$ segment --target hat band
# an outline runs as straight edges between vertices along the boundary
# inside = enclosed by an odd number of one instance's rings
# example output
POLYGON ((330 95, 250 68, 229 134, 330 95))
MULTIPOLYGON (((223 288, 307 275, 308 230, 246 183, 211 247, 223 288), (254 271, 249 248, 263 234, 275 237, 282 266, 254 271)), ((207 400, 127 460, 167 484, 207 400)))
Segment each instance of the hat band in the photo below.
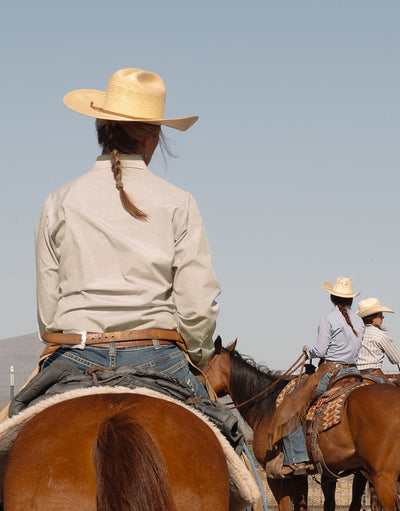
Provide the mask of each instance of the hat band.
POLYGON ((110 115, 118 116, 119 117, 123 117, 127 119, 137 119, 142 121, 146 121, 157 120, 155 119, 150 119, 146 118, 136 117, 121 113, 108 110, 104 109, 105 108, 95 106, 93 101, 90 102, 90 107, 95 110, 110 115))

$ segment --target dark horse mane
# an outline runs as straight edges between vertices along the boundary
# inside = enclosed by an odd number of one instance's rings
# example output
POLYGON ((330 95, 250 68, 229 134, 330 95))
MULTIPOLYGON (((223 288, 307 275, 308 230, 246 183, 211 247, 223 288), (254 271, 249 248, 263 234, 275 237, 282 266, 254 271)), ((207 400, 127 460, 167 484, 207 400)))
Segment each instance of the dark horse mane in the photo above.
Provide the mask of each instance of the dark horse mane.
MULTIPOLYGON (((247 356, 242 356, 237 350, 224 350, 229 354, 231 361, 231 367, 230 386, 233 398, 238 405, 246 401, 251 397, 256 395, 263 391, 279 379, 281 375, 281 371, 272 371, 266 366, 257 364, 254 360, 247 356)), ((274 405, 279 393, 288 382, 288 379, 282 379, 269 390, 247 404, 240 407, 240 412, 245 413, 256 404, 256 420, 261 419, 265 414, 270 415, 274 409, 274 405)))

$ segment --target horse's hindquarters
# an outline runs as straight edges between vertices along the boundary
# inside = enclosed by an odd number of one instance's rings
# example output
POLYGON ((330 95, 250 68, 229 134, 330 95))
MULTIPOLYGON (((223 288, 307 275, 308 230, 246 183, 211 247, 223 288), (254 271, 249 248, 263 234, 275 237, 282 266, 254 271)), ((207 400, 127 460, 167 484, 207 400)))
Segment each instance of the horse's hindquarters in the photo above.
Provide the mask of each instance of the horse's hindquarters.
POLYGON ((103 394, 77 398, 62 402, 43 411, 29 421, 19 434, 10 452, 4 483, 4 511, 40 510, 53 511, 77 509, 84 511, 98 510, 96 499, 100 488, 111 500, 109 509, 160 511, 159 491, 169 492, 173 504, 168 504, 168 511, 179 511, 212 509, 217 511, 227 511, 229 507, 229 479, 224 453, 214 433, 203 421, 186 409, 172 402, 139 394, 103 394), (144 506, 137 497, 144 485, 146 490, 144 506), (135 486, 135 492, 128 490, 135 486), (118 503, 112 499, 122 499, 118 503))
POLYGON ((329 430, 320 434, 320 447, 329 468, 334 471, 362 468, 374 486, 377 494, 385 510, 399 509, 398 488, 397 483, 400 473, 400 445, 398 441, 400 434, 400 389, 394 385, 386 384, 374 384, 359 388, 353 391, 348 399, 343 421, 329 430))

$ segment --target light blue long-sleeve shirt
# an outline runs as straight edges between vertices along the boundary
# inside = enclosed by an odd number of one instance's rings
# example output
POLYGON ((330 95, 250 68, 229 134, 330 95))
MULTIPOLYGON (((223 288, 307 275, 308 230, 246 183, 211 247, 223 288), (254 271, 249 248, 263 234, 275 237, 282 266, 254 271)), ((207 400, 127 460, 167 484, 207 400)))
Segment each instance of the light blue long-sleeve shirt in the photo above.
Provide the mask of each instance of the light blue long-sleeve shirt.
POLYGON ((347 308, 348 314, 351 322, 358 336, 355 335, 337 306, 325 316, 321 318, 318 329, 318 336, 315 345, 306 347, 306 352, 309 358, 322 358, 339 363, 348 364, 356 364, 365 328, 362 320, 351 308, 347 308))

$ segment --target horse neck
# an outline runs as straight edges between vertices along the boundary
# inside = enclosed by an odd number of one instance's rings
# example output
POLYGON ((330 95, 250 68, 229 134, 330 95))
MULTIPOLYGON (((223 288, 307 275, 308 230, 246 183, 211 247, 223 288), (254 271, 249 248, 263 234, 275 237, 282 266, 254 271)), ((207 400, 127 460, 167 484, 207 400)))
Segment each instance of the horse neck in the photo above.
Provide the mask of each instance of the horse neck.
POLYGON ((231 355, 230 395, 234 404, 244 419, 254 431, 262 417, 270 411, 275 406, 276 394, 275 389, 267 392, 256 398, 255 397, 273 384, 277 380, 279 376, 265 368, 261 369, 252 361, 244 360, 238 353, 231 355), (244 402, 244 406, 239 406, 244 402))

